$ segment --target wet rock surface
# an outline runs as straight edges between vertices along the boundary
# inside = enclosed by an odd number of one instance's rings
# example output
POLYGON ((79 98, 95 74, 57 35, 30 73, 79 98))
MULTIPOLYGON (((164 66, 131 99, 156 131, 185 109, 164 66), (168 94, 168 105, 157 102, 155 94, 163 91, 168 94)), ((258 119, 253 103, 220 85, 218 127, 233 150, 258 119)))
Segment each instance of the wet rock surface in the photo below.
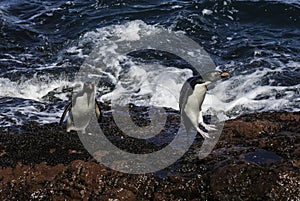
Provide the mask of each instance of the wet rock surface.
MULTIPOLYGON (((97 162, 86 150, 76 132, 66 133, 64 128, 54 124, 39 125, 33 122, 16 129, 3 127, 0 131, 0 162, 2 167, 0 171, 0 200, 127 200, 285 200, 296 200, 300 198, 300 113, 270 112, 243 116, 226 122, 220 138, 212 153, 203 159, 199 160, 196 153, 203 141, 199 134, 189 150, 177 162, 166 168, 157 172, 144 174, 127 174, 112 170, 97 162)), ((157 139, 139 140, 135 141, 132 137, 126 136, 114 123, 109 112, 105 112, 101 126, 105 134, 114 144, 122 149, 136 153, 150 153, 164 147, 174 138, 180 119, 177 111, 167 110, 168 118, 166 125, 157 139)), ((149 125, 149 117, 145 109, 131 106, 135 108, 131 112, 135 122, 142 126, 149 125), (142 118, 137 115, 142 111, 144 115, 142 118)), ((109 150, 105 151, 95 152, 98 157, 105 157, 109 154, 109 150)), ((115 161, 115 165, 120 165, 123 161, 115 161)))

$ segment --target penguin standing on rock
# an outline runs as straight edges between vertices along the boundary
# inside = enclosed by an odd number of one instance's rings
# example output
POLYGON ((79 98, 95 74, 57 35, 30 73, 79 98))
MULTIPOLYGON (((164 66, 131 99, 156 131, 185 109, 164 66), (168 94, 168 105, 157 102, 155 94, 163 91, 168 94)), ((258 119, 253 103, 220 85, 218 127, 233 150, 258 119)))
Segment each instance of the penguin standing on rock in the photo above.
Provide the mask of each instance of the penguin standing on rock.
POLYGON ((188 79, 184 84, 181 90, 179 104, 182 121, 188 133, 191 128, 195 128, 204 138, 211 138, 206 131, 200 130, 199 124, 207 130, 207 131, 212 130, 216 130, 215 126, 204 124, 201 108, 203 102, 208 88, 207 88, 211 83, 215 82, 220 79, 229 77, 229 73, 225 72, 216 71, 212 71, 207 73, 202 76, 195 76, 188 79))
POLYGON ((69 115, 67 119, 67 132, 70 132, 72 130, 85 132, 86 127, 88 126, 90 121, 92 117, 92 115, 96 115, 97 119, 99 120, 101 116, 100 108, 99 104, 95 98, 95 89, 94 85, 90 82, 85 82, 87 83, 84 83, 82 91, 78 92, 74 97, 72 101, 66 106, 60 120, 60 125, 62 125, 64 121, 66 115, 69 111, 69 115))

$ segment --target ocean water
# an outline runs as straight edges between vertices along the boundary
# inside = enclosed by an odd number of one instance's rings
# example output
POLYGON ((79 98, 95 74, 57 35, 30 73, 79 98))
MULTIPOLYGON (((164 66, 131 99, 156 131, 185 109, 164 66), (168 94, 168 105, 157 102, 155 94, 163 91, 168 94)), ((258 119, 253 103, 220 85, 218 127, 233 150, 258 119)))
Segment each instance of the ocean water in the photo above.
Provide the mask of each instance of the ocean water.
POLYGON ((209 91, 203 106, 204 113, 217 112, 220 120, 232 119, 244 114, 266 111, 300 111, 300 4, 298 0, 254 1, 245 1, 221 0, 215 1, 203 0, 199 1, 181 0, 128 1, 118 0, 109 1, 103 0, 77 0, 71 1, 59 0, 2 0, 0 6, 0 127, 20 125, 33 120, 42 123, 58 122, 65 106, 71 97, 72 91, 81 88, 82 82, 76 80, 77 74, 89 60, 97 65, 92 76, 97 77, 97 99, 102 102, 122 104, 132 103, 139 105, 166 107, 178 110, 179 92, 184 81, 193 74, 191 65, 181 58, 164 52, 144 49, 124 55, 115 53, 118 40, 137 41, 144 37, 164 31, 183 34, 197 43, 208 53, 218 70, 227 71, 232 75, 229 79, 217 83, 209 91), (96 49, 100 51, 95 55, 92 51, 96 49), (104 66, 98 65, 104 62, 104 66))

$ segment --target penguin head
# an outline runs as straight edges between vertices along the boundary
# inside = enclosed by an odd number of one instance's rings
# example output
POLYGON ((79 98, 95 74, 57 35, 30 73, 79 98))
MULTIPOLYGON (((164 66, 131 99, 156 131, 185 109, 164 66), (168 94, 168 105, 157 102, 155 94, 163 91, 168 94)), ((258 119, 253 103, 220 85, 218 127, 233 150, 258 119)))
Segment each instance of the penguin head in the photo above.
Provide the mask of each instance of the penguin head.
POLYGON ((93 92, 94 92, 94 84, 91 82, 85 82, 83 86, 83 91, 89 94, 93 92))
POLYGON ((227 72, 216 71, 212 71, 210 72, 209 72, 203 75, 203 80, 206 81, 211 82, 211 83, 219 80, 225 78, 229 77, 231 75, 227 72))
POLYGON ((87 95, 87 103, 89 106, 90 102, 90 99, 92 95, 95 91, 95 88, 93 83, 88 81, 89 82, 85 82, 83 86, 83 93, 86 93, 87 95))

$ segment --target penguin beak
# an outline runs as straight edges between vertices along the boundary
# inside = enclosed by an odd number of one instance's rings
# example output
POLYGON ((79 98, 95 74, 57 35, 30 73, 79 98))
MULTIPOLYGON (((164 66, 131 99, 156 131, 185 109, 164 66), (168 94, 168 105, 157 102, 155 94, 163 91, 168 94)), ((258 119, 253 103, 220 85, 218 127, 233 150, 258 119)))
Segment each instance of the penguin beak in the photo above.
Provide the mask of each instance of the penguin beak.
POLYGON ((227 72, 222 72, 221 77, 222 78, 226 78, 230 76, 231 75, 227 72))

